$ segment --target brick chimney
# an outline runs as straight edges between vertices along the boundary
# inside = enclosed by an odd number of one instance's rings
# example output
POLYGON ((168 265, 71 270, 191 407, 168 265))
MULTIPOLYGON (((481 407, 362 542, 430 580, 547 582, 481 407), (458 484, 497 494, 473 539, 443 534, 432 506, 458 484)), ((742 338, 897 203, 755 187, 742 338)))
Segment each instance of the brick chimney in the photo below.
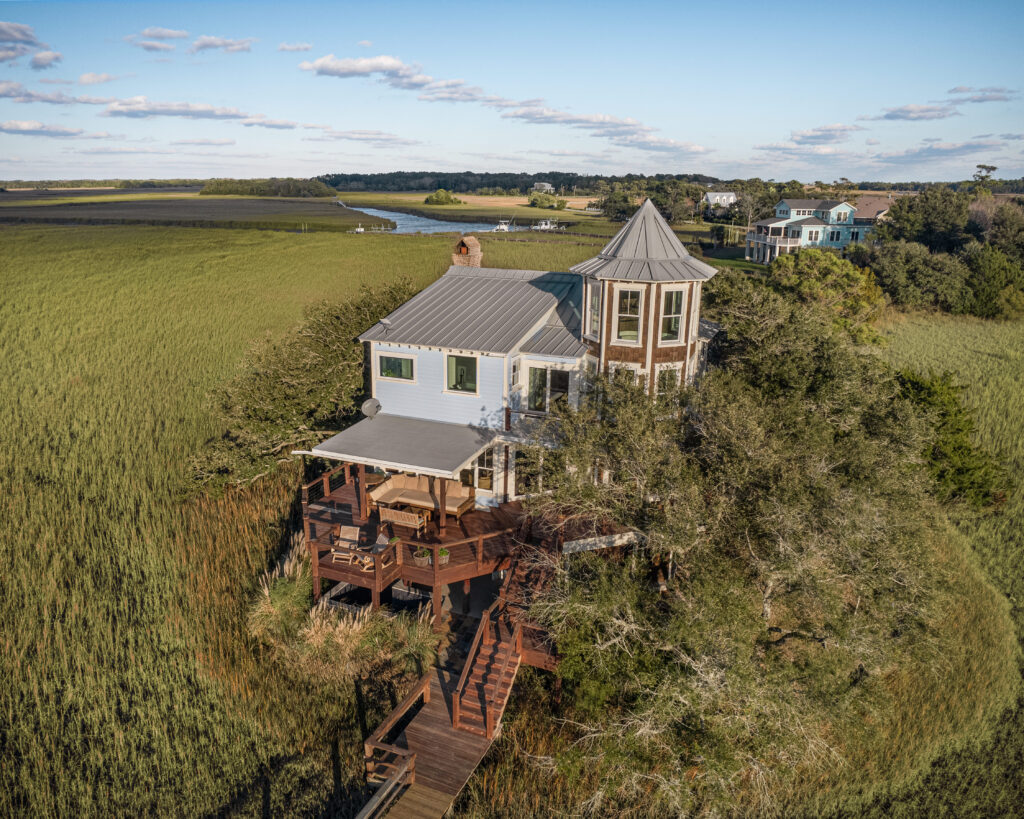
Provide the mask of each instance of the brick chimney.
POLYGON ((482 261, 482 250, 479 242, 475 237, 467 236, 459 240, 452 255, 452 264, 458 266, 481 267, 482 261))

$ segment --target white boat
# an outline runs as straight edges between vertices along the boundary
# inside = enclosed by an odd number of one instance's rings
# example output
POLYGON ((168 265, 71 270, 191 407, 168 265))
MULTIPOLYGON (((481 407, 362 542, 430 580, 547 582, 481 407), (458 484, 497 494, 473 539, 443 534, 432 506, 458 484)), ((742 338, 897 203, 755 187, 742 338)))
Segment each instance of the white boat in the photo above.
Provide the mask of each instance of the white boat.
POLYGON ((492 232, 509 232, 511 228, 513 220, 511 219, 500 219, 498 223, 492 230, 492 232))
POLYGON ((532 230, 544 231, 565 230, 564 226, 559 226, 557 219, 543 219, 531 227, 532 230))
POLYGON ((365 232, 365 230, 362 226, 360 222, 357 227, 353 232, 359 234, 361 234, 365 232))

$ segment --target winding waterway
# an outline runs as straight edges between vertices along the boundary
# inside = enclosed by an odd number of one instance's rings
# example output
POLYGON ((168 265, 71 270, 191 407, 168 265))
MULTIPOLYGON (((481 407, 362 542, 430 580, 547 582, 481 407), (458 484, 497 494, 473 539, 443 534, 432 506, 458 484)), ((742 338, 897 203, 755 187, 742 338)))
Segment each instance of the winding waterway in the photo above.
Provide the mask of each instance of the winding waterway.
MULTIPOLYGON (((391 232, 400 234, 419 233, 433 233, 456 232, 462 233, 481 232, 490 232, 496 227, 493 223, 445 221, 411 214, 363 207, 352 208, 370 216, 390 220, 396 224, 396 228, 391 232)), ((512 225, 509 230, 528 230, 528 226, 512 225)))

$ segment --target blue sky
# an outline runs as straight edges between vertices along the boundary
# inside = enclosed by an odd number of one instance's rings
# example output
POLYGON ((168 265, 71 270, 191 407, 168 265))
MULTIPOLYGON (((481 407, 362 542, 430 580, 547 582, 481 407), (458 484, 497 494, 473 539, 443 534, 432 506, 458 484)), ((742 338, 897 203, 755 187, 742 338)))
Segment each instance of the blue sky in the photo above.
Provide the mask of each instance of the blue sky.
POLYGON ((1024 65, 1019 44, 1024 5, 1019 2, 803 4, 649 2, 427 3, 0 2, 0 178, 307 176, 336 171, 440 170, 706 173, 724 178, 934 180, 969 178, 978 162, 997 165, 999 177, 1024 177, 1024 65))

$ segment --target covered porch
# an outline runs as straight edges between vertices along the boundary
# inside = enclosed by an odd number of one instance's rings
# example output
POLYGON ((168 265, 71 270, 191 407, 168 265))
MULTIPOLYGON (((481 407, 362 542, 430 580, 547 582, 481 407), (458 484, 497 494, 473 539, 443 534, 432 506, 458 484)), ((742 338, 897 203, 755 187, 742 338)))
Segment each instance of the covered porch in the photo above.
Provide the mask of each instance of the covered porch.
POLYGON ((500 503, 479 509, 472 489, 459 480, 461 470, 494 442, 494 431, 387 416, 362 421, 304 454, 332 460, 338 464, 302 488, 303 524, 311 555, 315 601, 320 599, 325 581, 367 589, 374 609, 389 601, 392 587, 396 583, 430 594, 435 625, 442 623, 444 589, 460 583, 465 596, 470 593, 470 581, 507 567, 519 539, 523 516, 519 503, 500 503))

